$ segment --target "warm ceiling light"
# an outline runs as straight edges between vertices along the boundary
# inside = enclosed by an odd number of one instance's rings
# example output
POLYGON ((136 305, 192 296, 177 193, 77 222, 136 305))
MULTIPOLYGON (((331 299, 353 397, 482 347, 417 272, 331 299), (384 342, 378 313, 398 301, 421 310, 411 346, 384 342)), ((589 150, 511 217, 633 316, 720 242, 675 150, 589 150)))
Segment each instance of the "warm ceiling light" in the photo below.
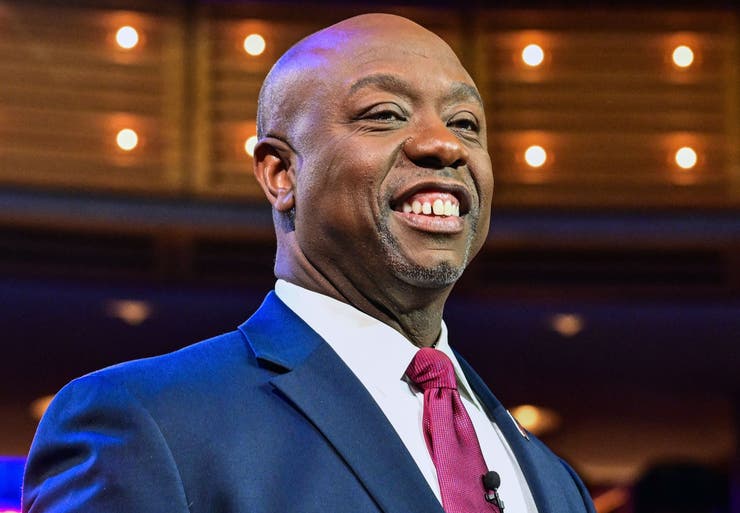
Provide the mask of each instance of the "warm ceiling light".
POLYGON ((543 62, 544 58, 544 51, 539 45, 535 44, 530 44, 524 48, 521 55, 524 62, 526 65, 533 67, 539 66, 543 62))
POLYGON ((124 49, 132 49, 138 44, 139 40, 139 36, 137 30, 130 26, 124 26, 119 29, 116 34, 116 41, 119 46, 124 49))
POLYGON ((531 405, 523 405, 515 408, 513 413, 517 419, 524 427, 529 429, 539 421, 541 416, 538 409, 531 405))
POLYGON ((597 496, 593 496, 593 503, 597 512, 611 512, 616 510, 627 504, 630 498, 630 493, 628 489, 621 487, 617 487, 606 491, 597 496))
POLYGON ((697 163, 698 158, 696 153, 694 149, 690 147, 683 147, 676 151, 675 156, 675 161, 677 165, 683 169, 690 169, 694 167, 697 163))
POLYGON ((41 419, 55 395, 48 395, 39 398, 33 401, 30 406, 30 412, 34 419, 39 420, 41 419))
POLYGON ((524 155, 525 160, 528 165, 536 168, 540 167, 546 163, 547 157, 547 153, 543 147, 536 145, 534 145, 527 148, 524 155))
POLYGON ((525 404, 511 409, 511 414, 524 429, 538 436, 546 432, 556 429, 560 423, 560 416, 552 410, 534 405, 525 404))
POLYGON ((260 55, 265 51, 266 45, 265 39, 261 35, 257 34, 249 34, 244 40, 243 46, 245 50, 248 54, 252 56, 256 56, 260 55))
POLYGON ((672 54, 672 58, 674 63, 677 67, 684 68, 690 67, 694 60, 694 54, 692 50, 689 46, 684 45, 680 45, 675 48, 672 54))
POLYGON ((134 130, 126 128, 119 131, 116 137, 116 143, 122 150, 129 151, 133 150, 138 144, 138 134, 134 130))
POLYGON ((251 157, 255 156, 254 155, 254 150, 257 144, 258 140, 257 136, 253 135, 246 139, 244 146, 245 152, 251 157))
POLYGON ((140 325, 150 317, 152 309, 148 302, 136 300, 115 300, 109 302, 106 306, 107 315, 118 319, 132 326, 140 325))
POLYGON ((575 336, 583 330, 585 324, 583 319, 580 315, 574 314, 566 314, 562 313, 551 316, 550 323, 551 328, 562 336, 568 338, 575 336))

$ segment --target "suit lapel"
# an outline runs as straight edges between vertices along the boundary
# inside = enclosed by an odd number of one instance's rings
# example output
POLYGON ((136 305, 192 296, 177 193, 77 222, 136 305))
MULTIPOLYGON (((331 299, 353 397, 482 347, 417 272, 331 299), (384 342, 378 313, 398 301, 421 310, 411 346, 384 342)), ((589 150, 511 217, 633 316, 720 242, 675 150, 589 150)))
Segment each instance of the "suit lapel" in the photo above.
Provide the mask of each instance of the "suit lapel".
POLYGON ((558 460, 553 457, 532 435, 525 436, 509 413, 496 398, 480 377, 464 359, 457 355, 460 364, 473 390, 486 409, 490 417, 500 429, 513 452, 527 482, 537 507, 538 513, 560 513, 569 509, 561 507, 556 499, 563 493, 558 488, 558 480, 553 478, 563 472, 563 468, 553 468, 554 464, 560 465, 558 460))
POLYGON ((393 428, 372 398, 356 377, 327 344, 271 292, 256 314, 241 327, 258 359, 283 368, 286 372, 273 377, 271 382, 324 436, 350 468, 384 512, 401 511, 412 513, 443 513, 440 505, 415 463, 393 428))

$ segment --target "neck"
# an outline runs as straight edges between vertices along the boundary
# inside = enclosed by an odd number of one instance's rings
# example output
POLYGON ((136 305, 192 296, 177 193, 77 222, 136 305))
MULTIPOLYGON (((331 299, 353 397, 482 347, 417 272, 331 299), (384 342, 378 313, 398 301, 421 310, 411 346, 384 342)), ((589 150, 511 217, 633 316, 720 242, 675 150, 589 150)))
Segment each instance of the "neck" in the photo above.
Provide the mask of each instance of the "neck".
POLYGON ((328 296, 352 306, 372 317, 392 327, 418 347, 429 347, 435 344, 440 334, 443 310, 445 302, 452 289, 452 285, 442 288, 425 288, 408 284, 396 278, 393 286, 380 287, 375 282, 356 284, 345 276, 339 275, 330 277, 323 274, 310 265, 298 265, 292 260, 285 261, 278 252, 275 268, 276 277, 305 288, 328 296))

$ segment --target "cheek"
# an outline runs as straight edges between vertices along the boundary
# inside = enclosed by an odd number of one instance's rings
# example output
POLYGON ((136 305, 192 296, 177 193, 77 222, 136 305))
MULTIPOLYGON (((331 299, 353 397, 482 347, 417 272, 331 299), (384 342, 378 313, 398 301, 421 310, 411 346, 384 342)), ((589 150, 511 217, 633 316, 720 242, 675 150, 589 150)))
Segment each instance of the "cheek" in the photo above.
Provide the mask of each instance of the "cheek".
MULTIPOLYGON (((329 127, 320 141, 315 133, 303 141, 303 158, 298 173, 297 216, 319 217, 332 216, 325 221, 324 232, 333 238, 336 234, 330 232, 345 232, 345 237, 363 238, 372 236, 390 200, 385 191, 388 187, 385 182, 389 172, 393 167, 401 137, 394 138, 360 133, 356 131, 346 131, 346 126, 329 127)), ((316 219, 305 219, 306 223, 316 223, 316 219)))
POLYGON ((305 163, 311 165, 303 168, 303 175, 300 179, 296 201, 296 228, 304 233, 297 234, 312 246, 323 243, 320 239, 331 241, 332 246, 343 247, 354 245, 364 246, 373 235, 376 228, 379 211, 379 174, 374 171, 379 167, 373 164, 370 152, 357 150, 347 151, 343 147, 341 151, 336 151, 330 158, 305 163), (306 172, 312 172, 313 176, 308 176, 306 172))
POLYGON ((481 208, 478 225, 476 227, 476 245, 480 247, 483 245, 487 237, 489 228, 494 186, 494 180, 490 158, 487 153, 476 160, 476 169, 478 170, 475 174, 474 179, 478 188, 480 207, 481 208))
POLYGON ((339 205, 356 209, 359 215, 363 216, 369 212, 377 216, 381 201, 383 185, 389 168, 386 161, 386 152, 372 144, 346 144, 336 149, 330 162, 325 166, 323 171, 326 175, 322 182, 326 192, 330 193, 339 205))
POLYGON ((475 168, 479 170, 477 174, 478 178, 481 183, 486 185, 486 189, 489 197, 492 194, 494 179, 491 160, 490 156, 486 150, 482 150, 475 160, 475 168))
POLYGON ((474 175, 474 179, 480 196, 480 202, 482 211, 482 215, 491 208, 494 185, 494 180, 490 158, 487 153, 477 158, 473 164, 473 169, 477 170, 474 175))

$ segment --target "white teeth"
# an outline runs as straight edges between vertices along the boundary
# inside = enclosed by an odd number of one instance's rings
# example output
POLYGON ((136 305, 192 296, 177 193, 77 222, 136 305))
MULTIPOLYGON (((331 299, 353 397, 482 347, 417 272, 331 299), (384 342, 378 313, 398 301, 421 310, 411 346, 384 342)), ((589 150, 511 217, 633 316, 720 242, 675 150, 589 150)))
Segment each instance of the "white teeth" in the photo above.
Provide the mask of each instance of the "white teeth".
POLYGON ((436 199, 433 203, 432 210, 433 208, 433 213, 436 215, 444 215, 444 204, 443 200, 439 199, 436 199))
POLYGON ((449 200, 443 200, 438 198, 432 202, 425 202, 423 203, 418 200, 414 200, 412 203, 404 202, 402 205, 402 213, 409 213, 429 215, 433 214, 439 216, 451 216, 460 217, 460 208, 459 204, 454 204, 449 200))

